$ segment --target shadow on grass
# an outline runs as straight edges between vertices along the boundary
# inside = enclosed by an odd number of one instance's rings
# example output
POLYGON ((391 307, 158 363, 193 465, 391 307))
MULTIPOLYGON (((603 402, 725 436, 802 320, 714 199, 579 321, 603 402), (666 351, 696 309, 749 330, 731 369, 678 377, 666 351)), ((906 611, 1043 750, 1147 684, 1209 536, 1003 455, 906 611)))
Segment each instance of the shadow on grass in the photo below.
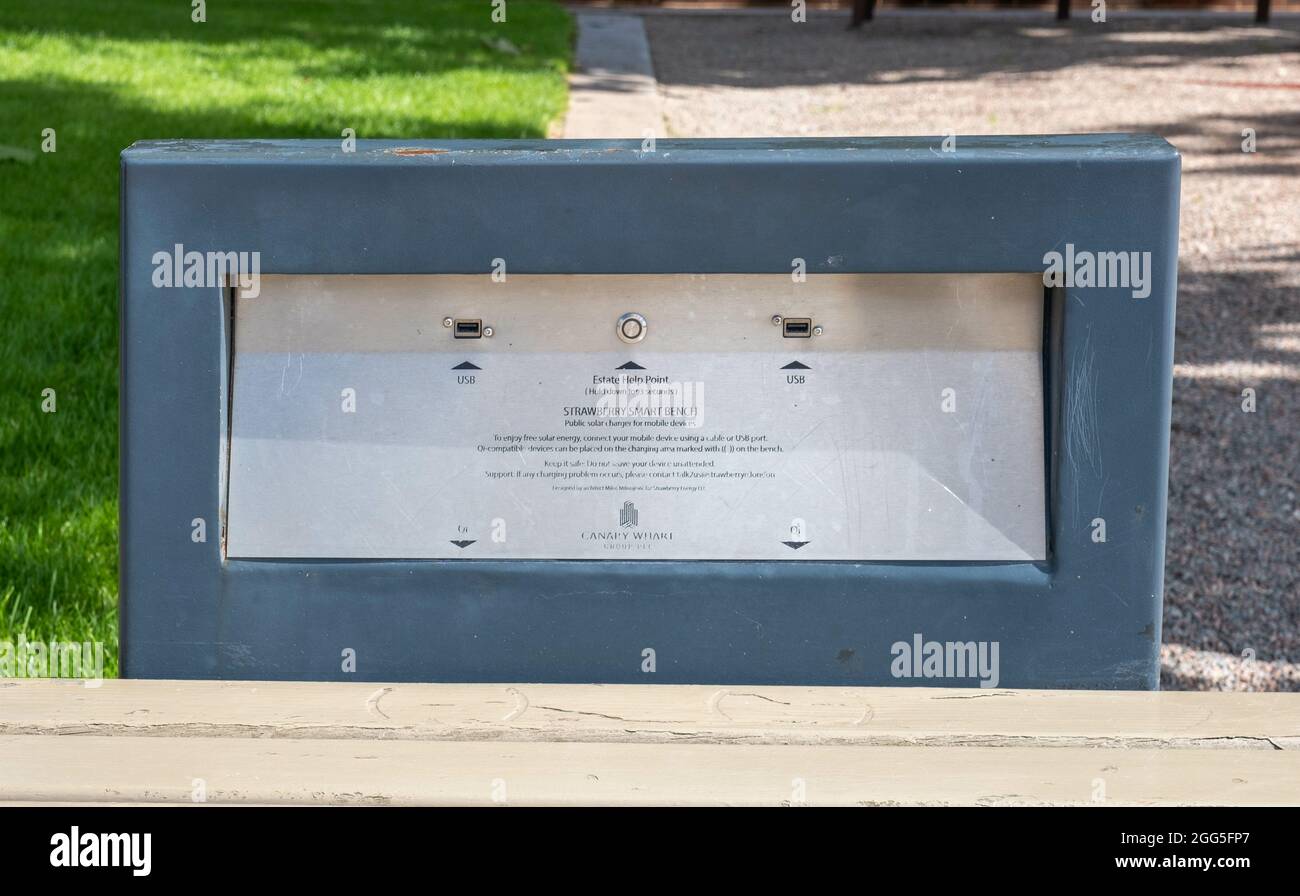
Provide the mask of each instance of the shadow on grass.
POLYGON ((118 347, 117 340, 119 155, 123 148, 141 139, 341 138, 341 127, 353 127, 362 138, 542 137, 545 101, 509 91, 518 72, 559 78, 567 57, 568 23, 556 8, 512 0, 510 13, 516 32, 535 14, 549 19, 547 34, 536 39, 491 26, 488 4, 460 2, 436 6, 393 1, 337 4, 210 4, 208 24, 190 24, 187 4, 174 8, 139 2, 113 5, 8 3, 0 10, 0 36, 16 53, 0 56, 0 143, 28 151, 0 159, 0 414, 0 640, 94 640, 106 643, 110 672, 116 668, 118 347), (334 107, 356 105, 346 121, 315 100, 261 81, 240 82, 238 68, 211 69, 205 62, 234 56, 254 65, 280 41, 304 59, 295 69, 308 84, 317 74, 332 79, 322 92, 334 107), (141 79, 139 53, 127 50, 130 61, 115 61, 113 41, 170 46, 179 40, 193 49, 193 78, 175 84, 176 61, 141 79), (473 77, 453 83, 468 84, 485 95, 459 95, 437 106, 411 101, 411 94, 438 96, 424 76, 463 70, 473 77), (348 79, 363 74, 399 75, 369 96, 348 79), (57 152, 38 152, 43 129, 57 131, 57 152), (69 41, 96 60, 81 69, 69 41), (58 52, 28 45, 52 34, 58 52), (27 76, 33 59, 52 72, 42 77, 27 76), (56 397, 54 413, 42 407, 48 389, 56 397))
POLYGON ((438 0, 429 4, 407 0, 336 0, 327 4, 297 0, 279 0, 272 4, 254 0, 229 0, 209 5, 206 22, 192 22, 189 5, 161 6, 154 0, 116 0, 112 5, 85 0, 56 3, 10 0, 0 12, 0 31, 58 36, 95 50, 109 41, 131 44, 184 45, 195 62, 237 60, 254 66, 272 56, 282 60, 303 49, 307 60, 293 68, 302 77, 358 78, 379 75, 431 75, 460 70, 523 72, 564 69, 556 63, 568 58, 569 29, 556 4, 542 0, 510 0, 506 22, 493 22, 491 4, 481 0, 438 0))

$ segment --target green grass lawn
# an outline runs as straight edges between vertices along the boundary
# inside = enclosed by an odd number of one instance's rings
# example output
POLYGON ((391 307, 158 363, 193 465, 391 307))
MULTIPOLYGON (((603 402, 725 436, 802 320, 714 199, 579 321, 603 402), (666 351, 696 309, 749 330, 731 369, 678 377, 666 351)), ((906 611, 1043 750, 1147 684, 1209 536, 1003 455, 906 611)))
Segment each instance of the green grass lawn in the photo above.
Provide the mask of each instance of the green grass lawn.
POLYGON ((346 127, 360 137, 539 137, 563 111, 572 24, 563 9, 545 0, 508 0, 506 24, 493 23, 490 0, 211 0, 204 23, 193 23, 189 0, 38 0, 5 0, 0 6, 0 641, 102 640, 112 675, 117 665, 117 451, 118 155, 135 140, 161 138, 340 137, 346 127), (56 153, 41 152, 42 131, 55 129, 56 153), (45 389, 55 389, 56 412, 41 410, 45 389))

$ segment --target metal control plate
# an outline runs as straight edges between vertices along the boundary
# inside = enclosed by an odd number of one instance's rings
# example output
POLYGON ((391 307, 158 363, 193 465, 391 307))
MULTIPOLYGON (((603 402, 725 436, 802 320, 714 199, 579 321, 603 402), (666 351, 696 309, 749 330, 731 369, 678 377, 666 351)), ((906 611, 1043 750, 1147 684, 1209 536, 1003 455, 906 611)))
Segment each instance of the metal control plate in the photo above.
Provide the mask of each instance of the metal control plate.
POLYGON ((797 282, 781 274, 511 275, 502 283, 486 275, 262 276, 257 297, 235 297, 226 556, 248 558, 666 559, 1032 561, 1046 554, 1042 355, 1044 295, 1040 274, 822 274, 797 282), (479 319, 492 337, 455 340, 445 320, 479 319), (783 338, 780 317, 809 318, 821 332, 809 338, 783 338), (619 338, 620 321, 629 313, 644 317, 645 337, 633 344, 619 338))

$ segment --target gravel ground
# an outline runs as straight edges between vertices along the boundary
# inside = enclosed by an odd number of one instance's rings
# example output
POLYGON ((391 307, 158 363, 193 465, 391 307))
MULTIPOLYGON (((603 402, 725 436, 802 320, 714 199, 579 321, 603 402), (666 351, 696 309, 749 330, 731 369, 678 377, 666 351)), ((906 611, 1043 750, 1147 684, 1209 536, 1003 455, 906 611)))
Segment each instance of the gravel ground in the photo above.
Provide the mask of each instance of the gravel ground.
POLYGON ((1114 17, 1106 24, 1021 17, 883 16, 856 34, 845 31, 845 19, 812 13, 804 25, 782 16, 649 15, 645 17, 670 136, 997 134, 1140 130, 1162 134, 1184 154, 1180 270, 1162 676, 1165 687, 1184 689, 1300 690, 1300 405, 1300 23, 1285 19, 1271 27, 1251 27, 1248 20, 1114 17), (1242 129, 1255 128, 1258 153, 1242 153, 1242 129), (1257 412, 1243 413, 1241 392, 1256 389, 1257 412))

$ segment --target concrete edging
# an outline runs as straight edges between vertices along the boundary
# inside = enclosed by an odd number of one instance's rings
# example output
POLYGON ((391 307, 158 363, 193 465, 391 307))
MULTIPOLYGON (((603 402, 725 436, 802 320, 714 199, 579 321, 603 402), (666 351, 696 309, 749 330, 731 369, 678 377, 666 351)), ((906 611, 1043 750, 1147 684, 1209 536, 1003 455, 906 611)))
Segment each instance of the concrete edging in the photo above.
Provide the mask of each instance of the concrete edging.
POLYGON ((643 139, 650 135, 659 136, 664 131, 662 111, 645 28, 639 15, 619 12, 576 12, 578 32, 575 66, 569 78, 570 94, 568 111, 563 130, 563 137, 574 139, 624 138, 643 139))

